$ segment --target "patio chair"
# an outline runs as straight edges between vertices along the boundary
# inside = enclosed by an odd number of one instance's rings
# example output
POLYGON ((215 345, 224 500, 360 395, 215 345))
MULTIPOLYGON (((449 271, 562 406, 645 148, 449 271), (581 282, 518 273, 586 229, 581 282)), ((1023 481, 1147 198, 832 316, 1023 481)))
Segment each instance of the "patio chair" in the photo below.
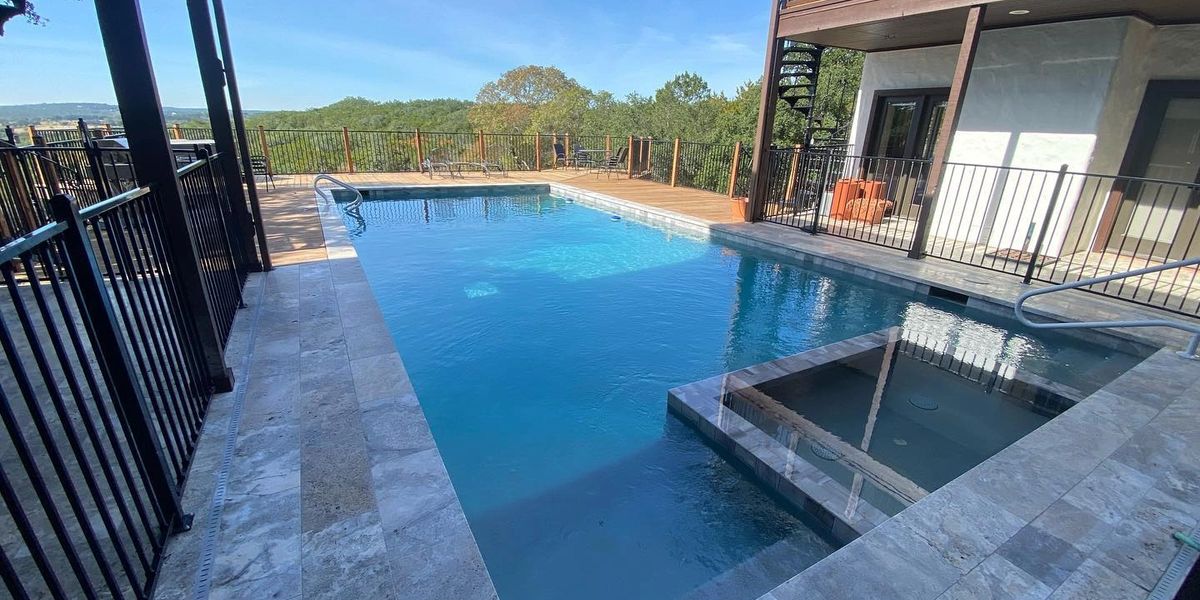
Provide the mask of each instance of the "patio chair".
POLYGON ((619 173, 627 170, 626 162, 628 155, 628 147, 621 147, 616 154, 594 165, 593 171, 597 176, 601 173, 605 173, 606 177, 615 172, 619 173))
POLYGON ((264 179, 264 185, 268 190, 272 186, 276 187, 273 180, 273 174, 265 157, 260 155, 251 155, 250 160, 252 175, 256 179, 261 175, 264 179))
POLYGON ((570 160, 566 153, 565 149, 562 143, 556 141, 553 146, 555 154, 555 167, 561 166, 565 167, 570 165, 570 160))

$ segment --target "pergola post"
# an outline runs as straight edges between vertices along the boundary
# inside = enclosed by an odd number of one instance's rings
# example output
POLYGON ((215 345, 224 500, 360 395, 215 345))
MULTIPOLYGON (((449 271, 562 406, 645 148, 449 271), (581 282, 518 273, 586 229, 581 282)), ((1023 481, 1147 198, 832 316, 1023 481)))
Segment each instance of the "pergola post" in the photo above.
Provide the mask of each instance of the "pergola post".
MULTIPOLYGON (((242 171, 254 222, 255 231, 258 242, 261 266, 264 271, 272 269, 255 179, 250 157, 251 154, 239 90, 236 77, 223 5, 223 0, 212 0, 217 33, 221 48, 221 53, 238 146, 241 150, 240 156, 242 171)), ((267 149, 264 142, 264 156, 267 149)))
POLYGON ((206 294, 190 217, 177 175, 172 148, 167 136, 165 122, 144 30, 138 0, 94 0, 115 92, 129 144, 138 184, 151 187, 157 192, 165 235, 186 314, 190 315, 195 325, 208 375, 215 391, 231 391, 234 377, 224 362, 222 341, 206 294))
POLYGON ((771 9, 768 32, 767 47, 760 100, 760 104, 752 153, 749 204, 746 212, 745 221, 753 221, 757 219, 765 202, 768 190, 769 160, 778 100, 776 83, 779 73, 783 42, 778 36, 779 13, 786 0, 771 0, 771 9))
POLYGON ((261 271, 263 267, 257 256, 257 250, 253 237, 254 225, 240 178, 234 175, 239 175, 238 154, 230 121, 230 115, 224 91, 225 81, 224 67, 218 55, 211 15, 207 0, 187 0, 187 6, 208 113, 214 140, 220 153, 219 160, 220 167, 227 176, 223 178, 233 211, 234 231, 238 239, 230 241, 241 246, 250 270, 261 271))
POLYGON ((963 38, 958 56, 947 105, 935 143, 926 187, 923 194, 912 246, 907 256, 915 259, 924 258, 929 235, 930 223, 935 212, 938 194, 941 186, 950 147, 957 129, 962 104, 966 94, 971 71, 976 54, 986 6, 977 5, 970 8, 967 16, 963 38))

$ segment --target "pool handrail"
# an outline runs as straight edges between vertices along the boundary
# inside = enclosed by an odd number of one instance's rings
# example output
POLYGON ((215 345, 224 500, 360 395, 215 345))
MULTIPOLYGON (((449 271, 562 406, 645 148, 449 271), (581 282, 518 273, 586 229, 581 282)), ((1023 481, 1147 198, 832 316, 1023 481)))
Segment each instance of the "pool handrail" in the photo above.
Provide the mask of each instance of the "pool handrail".
POLYGON ((327 201, 331 202, 335 202, 331 194, 327 195, 324 190, 317 185, 319 181, 325 180, 333 183, 345 189, 347 189, 355 193, 356 199, 349 204, 347 208, 359 206, 364 200, 362 193, 355 187, 328 174, 320 174, 314 177, 313 184, 313 188, 318 195, 327 201))
POLYGON ((1200 256, 1167 263, 1156 266, 1143 268, 1046 287, 1027 291, 1017 297, 1014 307, 1015 316, 1023 325, 1037 329, 1125 328, 1146 327, 1168 327, 1192 333, 1193 335, 1185 350, 1178 352, 1181 357, 1200 361, 1200 324, 1171 319, 1145 319, 1075 322, 1050 322, 1036 323, 1031 321, 1025 316, 1023 308, 1025 301, 1032 297, 1064 290, 1078 288, 1105 282, 1190 266, 1200 265, 1200 256))

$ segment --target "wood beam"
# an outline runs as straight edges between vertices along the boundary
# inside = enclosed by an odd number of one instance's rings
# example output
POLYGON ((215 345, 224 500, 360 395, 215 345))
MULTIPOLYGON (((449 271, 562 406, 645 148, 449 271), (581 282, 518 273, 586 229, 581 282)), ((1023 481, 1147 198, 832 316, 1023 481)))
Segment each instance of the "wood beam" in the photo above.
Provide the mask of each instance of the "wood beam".
POLYGON ((979 42, 986 6, 977 5, 970 8, 966 20, 963 37, 958 56, 947 105, 935 144, 927 184, 922 197, 921 206, 912 246, 909 252, 909 258, 921 258, 925 255, 930 223, 936 208, 937 198, 945 171, 945 165, 957 128, 979 42))
POLYGON ((767 39, 767 52, 765 60, 758 118, 756 128, 751 165, 751 181, 749 203, 745 217, 746 221, 754 221, 762 211, 768 189, 769 158, 774 127, 775 115, 778 102, 776 82, 779 72, 783 41, 777 37, 782 0, 771 0, 771 9, 767 39))

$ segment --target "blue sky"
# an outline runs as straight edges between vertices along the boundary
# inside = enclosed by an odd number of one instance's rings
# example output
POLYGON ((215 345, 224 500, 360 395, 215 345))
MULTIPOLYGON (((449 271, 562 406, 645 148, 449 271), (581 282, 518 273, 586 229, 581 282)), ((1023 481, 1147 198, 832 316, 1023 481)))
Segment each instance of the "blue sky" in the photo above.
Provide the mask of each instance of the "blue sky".
MULTIPOLYGON (((442 97, 473 98, 479 87, 512 67, 528 64, 555 65, 589 88, 609 90, 621 97, 630 92, 651 93, 673 75, 686 69, 702 75, 715 90, 729 93, 761 72, 769 1, 692 0, 611 0, 604 2, 521 0, 488 1, 416 0, 225 0, 243 103, 250 109, 299 109, 323 105, 352 94, 378 100, 442 97)), ((85 101, 113 102, 113 93, 91 0, 40 0, 36 7, 50 22, 37 28, 20 21, 10 21, 0 42, 0 104, 85 101)), ((184 0, 142 0, 142 7, 162 99, 165 105, 191 107, 203 104, 184 0)))

